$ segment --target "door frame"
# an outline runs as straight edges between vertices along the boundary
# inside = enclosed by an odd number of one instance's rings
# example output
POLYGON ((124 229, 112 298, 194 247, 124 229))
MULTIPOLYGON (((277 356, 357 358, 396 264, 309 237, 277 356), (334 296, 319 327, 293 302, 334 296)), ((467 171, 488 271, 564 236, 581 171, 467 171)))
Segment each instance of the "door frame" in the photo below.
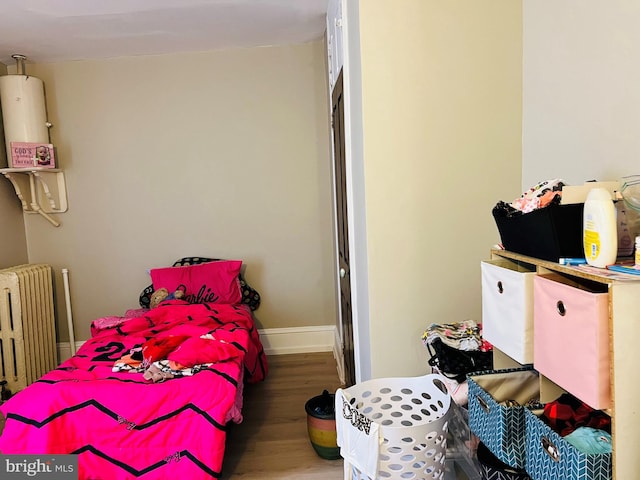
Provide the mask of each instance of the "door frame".
MULTIPOLYGON (((372 357, 370 337, 370 329, 366 216, 363 134, 362 77, 360 60, 359 3, 342 0, 343 78, 345 147, 345 157, 347 188, 347 210, 349 238, 351 294, 351 301, 356 383, 372 379, 372 357)), ((339 282, 336 282, 337 292, 339 296, 339 282)), ((335 240, 337 249, 337 230, 335 240)), ((339 266, 335 269, 338 275, 339 266)), ((338 261, 336 254, 336 266, 338 261)))

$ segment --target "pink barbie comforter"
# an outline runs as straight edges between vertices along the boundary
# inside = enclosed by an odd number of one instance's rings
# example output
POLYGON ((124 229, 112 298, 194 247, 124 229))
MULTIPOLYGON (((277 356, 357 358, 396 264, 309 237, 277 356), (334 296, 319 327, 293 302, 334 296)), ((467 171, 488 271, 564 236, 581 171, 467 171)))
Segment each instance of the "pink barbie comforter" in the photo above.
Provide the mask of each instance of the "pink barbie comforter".
MULTIPOLYGON (((225 446, 227 421, 241 422, 241 381, 254 382, 263 380, 267 372, 267 362, 249 309, 238 305, 210 304, 191 304, 178 300, 169 301, 139 317, 127 318, 113 326, 94 329, 94 336, 81 347, 76 355, 0 406, 0 410, 7 420, 0 440, 0 452, 7 454, 79 454, 79 478, 111 480, 128 479, 199 479, 220 477, 225 446), (224 360, 193 368, 189 375, 159 381, 149 380, 134 371, 114 371, 115 362, 134 348, 153 338, 163 339, 170 335, 198 339, 204 336, 224 339, 224 360)), ((205 359, 209 353, 204 351, 198 356, 205 359)))

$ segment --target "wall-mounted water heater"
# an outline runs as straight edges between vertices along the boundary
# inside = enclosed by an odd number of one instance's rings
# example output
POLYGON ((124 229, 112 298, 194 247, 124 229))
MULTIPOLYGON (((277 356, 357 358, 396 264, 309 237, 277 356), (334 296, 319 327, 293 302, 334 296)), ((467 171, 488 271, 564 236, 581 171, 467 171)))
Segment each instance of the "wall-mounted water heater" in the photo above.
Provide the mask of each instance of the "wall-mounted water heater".
POLYGON ((33 166, 24 164, 13 165, 11 142, 50 145, 49 129, 51 125, 47 120, 44 86, 43 81, 35 77, 26 75, 24 64, 26 56, 16 54, 12 56, 17 61, 17 74, 0 76, 0 99, 7 157, 9 168, 0 168, 0 173, 11 182, 20 201, 25 213, 39 214, 56 227, 61 224, 49 214, 67 212, 66 184, 63 171, 53 165, 43 166, 34 162, 33 166))
POLYGON ((11 56, 16 60, 17 68, 17 73, 8 75, 0 76, 0 102, 2 109, 2 113, 7 155, 7 162, 11 161, 11 142, 28 142, 50 144, 49 129, 51 125, 47 120, 44 85, 43 81, 35 77, 26 75, 24 62, 27 58, 23 55, 16 54, 11 56))

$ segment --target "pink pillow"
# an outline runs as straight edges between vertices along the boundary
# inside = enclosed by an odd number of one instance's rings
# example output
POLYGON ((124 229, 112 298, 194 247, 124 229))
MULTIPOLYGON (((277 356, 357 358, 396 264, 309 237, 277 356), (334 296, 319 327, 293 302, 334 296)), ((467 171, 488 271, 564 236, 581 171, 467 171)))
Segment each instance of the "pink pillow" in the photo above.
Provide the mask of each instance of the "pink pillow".
POLYGON ((241 288, 238 276, 243 262, 235 259, 228 261, 216 261, 202 264, 152 269, 150 273, 154 290, 165 288, 171 293, 179 289, 185 292, 184 300, 190 303, 210 303, 233 304, 240 303, 242 298, 241 288))

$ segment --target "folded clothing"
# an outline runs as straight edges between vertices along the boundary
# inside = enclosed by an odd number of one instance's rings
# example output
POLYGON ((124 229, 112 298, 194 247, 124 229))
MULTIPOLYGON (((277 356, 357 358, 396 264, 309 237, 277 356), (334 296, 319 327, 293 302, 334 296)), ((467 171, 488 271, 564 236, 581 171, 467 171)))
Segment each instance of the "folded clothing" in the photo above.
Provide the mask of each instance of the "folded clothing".
POLYGON ((421 338, 429 354, 428 364, 433 367, 437 367, 441 375, 454 379, 459 383, 465 382, 467 374, 471 372, 491 369, 493 364, 492 355, 492 344, 483 340, 481 332, 481 325, 472 320, 466 320, 461 322, 441 324, 432 323, 424 333, 421 338))
POLYGON ((565 437, 580 427, 590 427, 608 432, 611 430, 611 421, 610 417, 600 410, 596 410, 586 404, 568 393, 564 393, 556 400, 545 405, 541 419, 560 435, 565 437))
POLYGON ((543 208, 553 203, 559 203, 561 196, 562 187, 566 184, 562 179, 553 179, 540 182, 530 188, 522 194, 520 198, 516 199, 511 203, 511 207, 523 213, 528 213, 539 208, 543 208))
POLYGON ((481 333, 481 325, 472 320, 463 320, 465 321, 454 323, 432 323, 422 335, 422 340, 425 345, 433 343, 434 339, 439 339, 445 344, 456 349, 466 351, 487 351, 491 349, 489 344, 483 341, 481 333))
POLYGON ((612 453, 612 439, 610 434, 606 431, 589 427, 579 427, 571 433, 563 438, 565 440, 583 453, 588 454, 601 454, 612 453))

